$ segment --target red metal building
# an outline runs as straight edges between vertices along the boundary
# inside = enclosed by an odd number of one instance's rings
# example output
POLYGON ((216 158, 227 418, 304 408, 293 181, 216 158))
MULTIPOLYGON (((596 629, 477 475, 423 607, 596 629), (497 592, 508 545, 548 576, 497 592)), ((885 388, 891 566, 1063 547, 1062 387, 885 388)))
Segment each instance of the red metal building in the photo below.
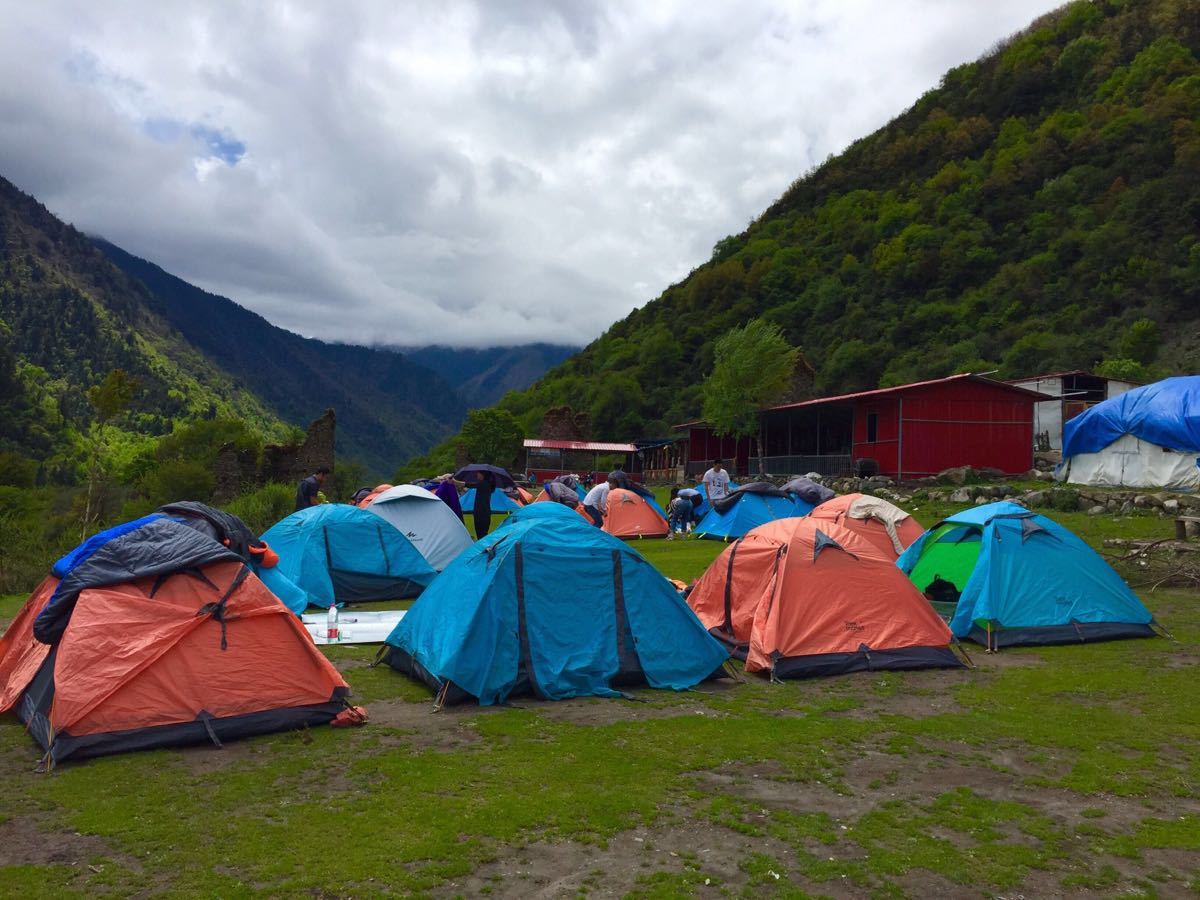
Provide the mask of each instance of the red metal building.
POLYGON ((848 470, 861 466, 861 460, 874 460, 880 473, 898 479, 925 477, 955 466, 991 467, 1013 475, 1030 470, 1033 460, 1033 404, 1046 399, 1042 394, 982 376, 963 374, 935 380, 779 406, 763 411, 762 420, 765 466, 767 471, 798 469, 802 459, 790 460, 791 466, 773 466, 777 451, 786 450, 783 456, 804 455, 845 457, 838 467, 848 470))
POLYGON ((980 375, 964 374, 940 379, 777 406, 760 412, 760 438, 751 449, 749 440, 721 442, 703 423, 688 423, 690 459, 689 467, 718 455, 735 460, 741 474, 758 467, 773 474, 802 474, 812 471, 834 476, 872 468, 869 459, 881 474, 900 480, 928 476, 958 465, 998 469, 1007 474, 1020 474, 1032 468, 1034 441, 1034 404, 1047 399, 1045 395, 980 375))

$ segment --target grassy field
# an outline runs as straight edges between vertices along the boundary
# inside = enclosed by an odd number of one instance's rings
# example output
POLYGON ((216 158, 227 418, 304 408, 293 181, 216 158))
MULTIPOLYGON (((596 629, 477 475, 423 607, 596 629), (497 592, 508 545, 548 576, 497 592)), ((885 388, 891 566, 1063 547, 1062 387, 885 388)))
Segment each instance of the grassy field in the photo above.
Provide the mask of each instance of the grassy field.
MULTIPOLYGON (((973 654, 976 670, 863 675, 771 685, 755 678, 709 683, 688 694, 637 691, 638 702, 588 699, 550 704, 521 699, 508 708, 453 707, 434 714, 427 690, 389 670, 369 667, 373 648, 336 647, 328 650, 373 716, 368 728, 282 734, 228 745, 133 754, 62 766, 50 775, 34 774, 39 752, 14 718, 0 720, 0 895, 42 897, 132 893, 194 896, 427 894, 437 896, 1041 896, 1077 893, 1178 896, 1200 893, 1200 598, 1188 591, 1158 590, 1143 597, 1176 638, 973 654)), ((690 581, 717 555, 722 544, 690 540, 635 545, 666 575, 690 581)), ((1087 537, 1167 535, 1167 519, 1115 519, 1054 515, 1087 537)), ((0 616, 11 616, 24 598, 0 599, 0 616)), ((914 510, 927 525, 951 508, 914 510)))

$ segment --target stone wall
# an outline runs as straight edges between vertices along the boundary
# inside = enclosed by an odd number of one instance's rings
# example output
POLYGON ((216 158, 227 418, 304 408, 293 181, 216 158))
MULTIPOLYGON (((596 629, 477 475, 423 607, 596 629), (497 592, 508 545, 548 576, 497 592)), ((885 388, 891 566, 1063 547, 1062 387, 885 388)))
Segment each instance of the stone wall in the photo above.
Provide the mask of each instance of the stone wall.
POLYGON ((576 412, 568 405, 550 408, 545 414, 540 432, 540 438, 548 440, 587 440, 590 429, 590 415, 585 412, 576 412))
POLYGON ((321 466, 333 469, 335 461, 336 416, 333 409, 328 409, 310 424, 304 441, 298 445, 285 445, 271 444, 265 446, 260 460, 252 451, 239 450, 232 444, 225 445, 220 451, 214 467, 215 485, 213 501, 218 504, 226 503, 245 491, 259 487, 270 482, 295 483, 321 466))

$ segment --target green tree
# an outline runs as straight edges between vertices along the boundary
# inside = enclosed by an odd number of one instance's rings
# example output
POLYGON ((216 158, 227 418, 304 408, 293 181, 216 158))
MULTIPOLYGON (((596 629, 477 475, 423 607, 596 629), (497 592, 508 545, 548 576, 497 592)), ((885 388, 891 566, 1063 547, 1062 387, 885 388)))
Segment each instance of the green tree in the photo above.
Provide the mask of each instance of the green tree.
POLYGON ((471 410, 467 415, 461 431, 461 440, 471 461, 483 462, 505 466, 513 464, 520 452, 523 438, 522 429, 514 416, 509 412, 493 408, 471 410))
POLYGON ((703 415, 718 434, 742 436, 756 433, 758 426, 757 410, 782 396, 790 386, 799 351, 788 344, 779 326, 756 318, 741 328, 730 330, 716 342, 713 371, 704 384, 703 415))
POLYGON ((102 459, 107 426, 115 419, 126 412, 141 389, 139 380, 130 376, 122 369, 114 369, 98 384, 88 389, 87 398, 96 413, 91 433, 88 487, 82 519, 82 540, 86 539, 88 530, 96 516, 96 500, 104 475, 102 459))
POLYGON ((1153 380, 1144 365, 1136 360, 1127 358, 1117 358, 1113 359, 1105 359, 1095 367, 1095 374, 1115 380, 1135 382, 1147 382, 1153 380))
POLYGON ((1156 323, 1151 320, 1143 318, 1133 323, 1128 332, 1123 337, 1120 347, 1122 357, 1144 364, 1150 364, 1158 355, 1160 340, 1156 323))

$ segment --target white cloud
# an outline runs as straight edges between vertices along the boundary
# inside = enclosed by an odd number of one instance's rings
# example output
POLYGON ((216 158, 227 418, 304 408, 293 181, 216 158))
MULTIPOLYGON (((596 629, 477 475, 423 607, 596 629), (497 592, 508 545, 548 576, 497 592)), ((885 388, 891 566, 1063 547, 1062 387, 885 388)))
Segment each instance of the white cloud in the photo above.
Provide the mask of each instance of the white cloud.
POLYGON ((740 230, 803 172, 907 107, 951 66, 969 60, 1055 4, 1041 0, 996 3, 953 0, 812 0, 806 3, 536 2, 304 4, 168 3, 143 0, 101 10, 92 3, 22 4, 8 10, 0 38, 0 172, 69 221, 301 333, 359 342, 489 344, 551 339, 586 341, 704 260, 717 239, 740 230))

